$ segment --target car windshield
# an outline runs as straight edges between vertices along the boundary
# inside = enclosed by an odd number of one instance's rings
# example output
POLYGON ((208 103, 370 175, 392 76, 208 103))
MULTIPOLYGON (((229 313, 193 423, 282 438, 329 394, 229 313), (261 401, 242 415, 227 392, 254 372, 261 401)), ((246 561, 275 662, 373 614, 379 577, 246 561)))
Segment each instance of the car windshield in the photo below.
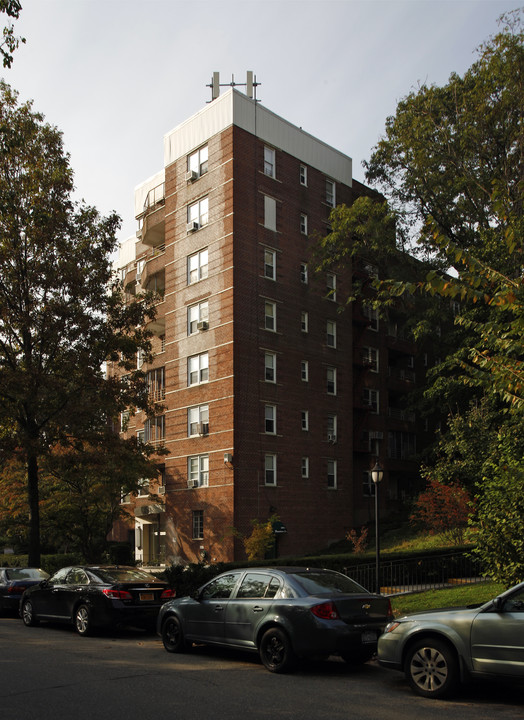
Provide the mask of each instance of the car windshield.
POLYGON ((338 573, 326 572, 296 572, 291 575, 293 576, 309 595, 315 595, 321 593, 343 594, 368 593, 364 588, 347 576, 338 573))
POLYGON ((158 579, 146 572, 137 568, 97 568, 93 570, 97 577, 104 582, 109 583, 142 582, 151 583, 158 582, 158 579))
POLYGON ((40 580, 48 578, 50 576, 42 570, 34 568, 14 568, 6 571, 7 578, 10 580, 40 580))

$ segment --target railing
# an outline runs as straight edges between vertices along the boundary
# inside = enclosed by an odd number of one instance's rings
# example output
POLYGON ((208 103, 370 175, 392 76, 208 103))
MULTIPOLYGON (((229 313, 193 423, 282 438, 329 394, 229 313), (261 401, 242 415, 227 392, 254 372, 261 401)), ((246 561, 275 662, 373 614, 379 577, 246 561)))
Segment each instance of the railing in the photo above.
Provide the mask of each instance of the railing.
MULTIPOLYGON (((478 559, 462 552, 431 556, 424 556, 402 560, 380 560, 380 581, 382 594, 389 595, 412 593, 428 589, 448 587, 460 584, 468 584, 484 582, 488 579, 482 576, 482 565, 478 559)), ((370 591, 374 591, 376 587, 376 563, 368 563, 345 567, 343 572, 370 591)))

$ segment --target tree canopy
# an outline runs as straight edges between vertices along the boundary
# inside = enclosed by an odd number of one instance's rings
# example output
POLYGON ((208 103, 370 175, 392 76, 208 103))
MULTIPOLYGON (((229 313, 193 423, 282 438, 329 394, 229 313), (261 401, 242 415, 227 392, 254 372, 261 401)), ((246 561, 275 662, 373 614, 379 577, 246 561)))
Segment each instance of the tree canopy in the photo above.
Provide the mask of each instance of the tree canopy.
POLYGON ((136 350, 149 354, 151 347, 146 329, 147 320, 155 314, 151 298, 141 297, 126 305, 121 288, 113 276, 111 258, 116 246, 117 215, 101 217, 95 208, 72 201, 73 173, 58 130, 45 122, 42 115, 33 111, 31 103, 19 103, 18 94, 2 81, 0 85, 0 450, 4 457, 18 455, 26 465, 30 525, 29 562, 38 564, 40 549, 39 463, 61 442, 68 448, 72 438, 94 445, 105 435, 115 417, 128 406, 147 408, 147 392, 142 373, 136 370, 136 350), (118 362, 128 370, 125 380, 105 377, 104 362, 109 359, 118 362))

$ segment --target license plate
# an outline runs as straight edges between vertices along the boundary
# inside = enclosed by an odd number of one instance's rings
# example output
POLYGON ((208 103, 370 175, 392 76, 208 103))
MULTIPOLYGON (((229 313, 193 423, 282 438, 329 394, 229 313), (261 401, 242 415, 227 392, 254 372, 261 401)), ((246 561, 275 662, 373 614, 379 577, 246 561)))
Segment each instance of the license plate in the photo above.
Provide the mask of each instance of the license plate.
POLYGON ((152 593, 139 593, 140 601, 153 601, 154 599, 154 594, 152 593))
POLYGON ((361 639, 363 644, 375 643, 377 640, 377 633, 374 631, 364 631, 362 634, 361 639))

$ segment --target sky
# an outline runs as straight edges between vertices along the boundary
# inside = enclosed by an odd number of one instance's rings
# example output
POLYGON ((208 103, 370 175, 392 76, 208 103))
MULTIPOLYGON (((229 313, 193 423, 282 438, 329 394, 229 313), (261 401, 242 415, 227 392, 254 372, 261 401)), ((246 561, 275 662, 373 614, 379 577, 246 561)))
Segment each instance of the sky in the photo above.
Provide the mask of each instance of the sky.
POLYGON ((115 210, 123 220, 118 239, 123 240, 135 233, 134 188, 163 168, 163 136, 203 107, 211 98, 210 84, 214 70, 220 72, 220 83, 244 83, 248 69, 256 73, 258 99, 270 110, 353 158, 353 177, 365 182, 363 164, 384 132, 386 118, 394 114, 399 101, 423 83, 444 85, 453 71, 462 75, 477 58, 476 49, 498 30, 497 18, 522 4, 503 0, 21 0, 22 11, 14 31, 27 39, 16 52, 12 69, 3 69, 3 79, 19 92, 21 101, 34 100, 34 109, 44 114, 47 121, 61 130, 75 175, 76 195, 105 215, 115 210))

